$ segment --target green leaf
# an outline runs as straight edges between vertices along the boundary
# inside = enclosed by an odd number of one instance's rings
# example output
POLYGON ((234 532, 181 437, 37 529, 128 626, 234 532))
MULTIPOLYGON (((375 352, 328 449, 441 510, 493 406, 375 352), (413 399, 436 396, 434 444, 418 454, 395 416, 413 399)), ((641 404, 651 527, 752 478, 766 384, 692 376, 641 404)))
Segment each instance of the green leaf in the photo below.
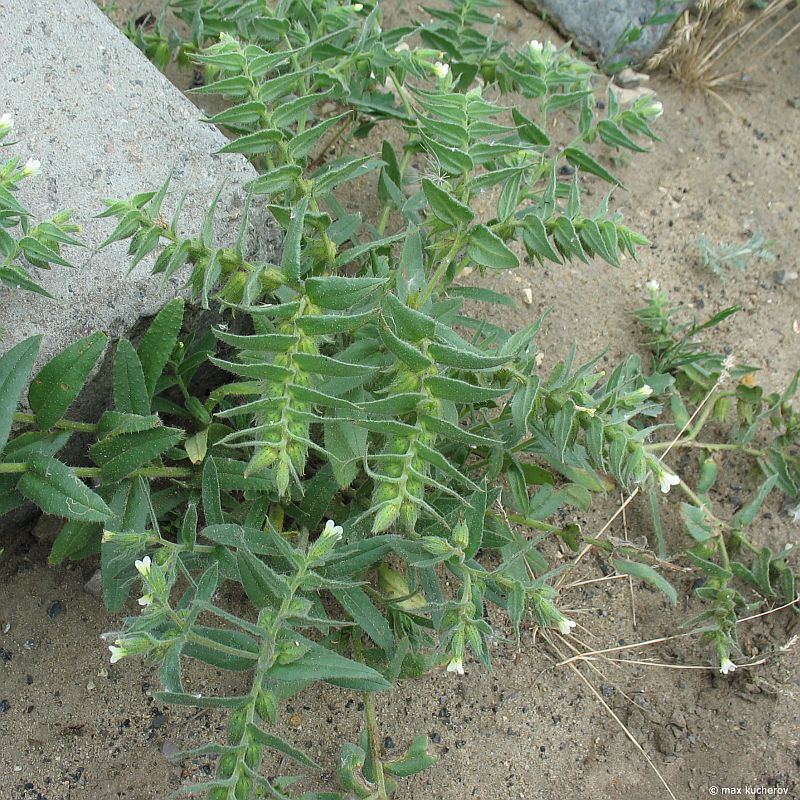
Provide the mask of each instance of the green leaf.
POLYGON ((250 155, 258 155, 270 152, 273 148, 282 138, 282 132, 273 128, 258 131, 254 133, 238 137, 217 151, 216 152, 220 154, 231 153, 240 153, 250 155))
POLYGON ((609 183, 621 186, 624 186, 621 182, 584 151, 580 148, 574 147, 567 147, 564 152, 567 159, 571 164, 578 167, 583 170, 599 177, 609 183))
POLYGON ((386 619, 373 604, 364 590, 358 587, 352 587, 347 589, 332 589, 332 594, 355 623, 360 626, 369 637, 380 647, 388 653, 394 648, 394 636, 386 619))
POLYGON ((276 664, 266 674, 274 679, 287 682, 312 681, 322 680, 335 685, 360 691, 379 691, 391 688, 391 684, 379 673, 372 668, 339 655, 328 649, 298 635, 299 642, 310 646, 309 650, 298 660, 286 665, 276 664))
POLYGON ((461 380, 439 376, 432 376, 425 379, 426 388, 437 398, 466 404, 486 402, 508 393, 509 388, 492 388, 476 386, 461 380))
POLYGON ((270 170, 263 175, 245 184, 245 190, 251 194, 262 194, 273 195, 285 191, 295 185, 302 175, 301 167, 293 164, 279 167, 270 170))
POLYGON ((428 353, 436 362, 456 369, 473 371, 494 370, 511 360, 511 355, 495 356, 485 355, 480 353, 459 349, 434 342, 429 345, 428 353))
POLYGON ((48 558, 48 563, 56 565, 61 563, 67 558, 79 553, 94 544, 99 552, 100 538, 103 525, 95 522, 85 522, 74 520, 68 520, 61 528, 52 546, 51 552, 48 558))
POLYGON ((321 766, 300 750, 292 745, 288 742, 277 735, 264 731, 250 723, 247 727, 247 731, 251 741, 279 752, 285 755, 304 766, 308 767, 312 769, 321 770, 321 766))
POLYGON ((0 358, 0 453, 4 450, 6 445, 16 411, 18 402, 36 357, 43 336, 39 335, 24 340, 12 348, 0 358))
POLYGON ((623 132, 616 123, 611 120, 606 119, 598 122, 597 129, 601 140, 606 144, 613 147, 623 148, 638 152, 646 152, 646 148, 640 146, 623 132))
POLYGON ((472 230, 468 241, 467 254, 475 263, 493 269, 511 269, 519 267, 519 259, 496 234, 483 224, 479 224, 472 230))
POLYGON ((752 523, 771 490, 773 489, 778 480, 778 475, 773 474, 762 483, 754 500, 735 514, 734 515, 732 521, 735 526, 745 527, 752 523))
POLYGON ((336 310, 345 310, 353 306, 359 305, 365 302, 380 288, 387 282, 387 278, 372 278, 366 277, 354 278, 338 276, 308 278, 305 282, 306 292, 313 303, 324 308, 336 310))
POLYGON ((547 230, 542 220, 534 214, 529 214, 524 218, 522 230, 523 241, 530 255, 536 258, 542 263, 547 259, 556 263, 561 263, 562 259, 558 252, 554 249, 549 240, 547 230))
POLYGON ((427 315, 409 307, 392 294, 387 294, 383 301, 383 310, 390 315, 395 324, 395 332, 403 339, 409 342, 417 342, 434 336, 436 329, 436 321, 427 315))
POLYGON ((152 399, 158 379, 162 374, 167 363, 176 345, 183 321, 184 307, 184 302, 182 298, 175 298, 165 305, 153 320, 137 348, 137 352, 141 365, 148 397, 152 399))
POLYGON ((614 566, 619 573, 635 577, 655 587, 664 593, 669 599, 672 604, 677 604, 677 592, 671 584, 651 566, 638 562, 619 559, 613 559, 614 566))
POLYGON ((277 606, 290 594, 290 588, 285 579, 246 548, 242 547, 237 550, 236 558, 242 585, 248 597, 257 609, 268 607, 277 606))
POLYGON ((115 408, 119 412, 144 416, 150 415, 150 396, 148 392, 143 370, 139 357, 132 345, 127 339, 120 339, 115 356, 112 373, 115 408))
POLYGON ((347 420, 326 420, 324 425, 325 443, 325 449, 331 454, 330 465, 337 482, 340 488, 347 488, 358 475, 366 451, 367 437, 366 430, 347 420))
POLYGON ((283 250, 281 260, 281 268, 289 284, 295 286, 299 283, 301 270, 301 245, 308 202, 308 197, 303 197, 292 207, 291 220, 283 244, 283 250))
POLYGON ((51 457, 33 454, 28 461, 28 469, 17 484, 17 490, 46 513, 84 522, 102 522, 108 519, 112 514, 111 510, 101 498, 80 480, 67 465, 51 457))
POLYGON ((446 191, 440 188, 427 178, 422 181, 423 192, 434 215, 447 226, 454 227, 465 226, 471 223, 475 215, 472 209, 462 203, 446 191))
POLYGON ((126 477, 136 469, 151 462, 179 441, 183 434, 182 429, 167 427, 157 427, 152 429, 130 433, 121 434, 101 439, 89 448, 89 455, 100 468, 102 480, 107 483, 114 483, 126 477))
POLYGON ((82 389, 105 346, 107 338, 103 332, 96 332, 69 346, 45 365, 32 381, 28 390, 28 399, 40 427, 44 429, 51 428, 64 414, 82 389))
POLYGON ((206 460, 202 475, 202 498, 205 521, 209 525, 220 525, 226 523, 222 509, 220 482, 215 460, 212 456, 206 460))

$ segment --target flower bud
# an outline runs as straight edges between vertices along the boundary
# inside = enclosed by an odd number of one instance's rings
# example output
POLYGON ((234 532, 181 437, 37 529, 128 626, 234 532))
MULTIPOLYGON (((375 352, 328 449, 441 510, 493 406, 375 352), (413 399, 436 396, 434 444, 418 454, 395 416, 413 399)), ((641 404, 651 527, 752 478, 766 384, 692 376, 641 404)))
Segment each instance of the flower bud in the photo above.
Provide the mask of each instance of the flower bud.
POLYGON ((13 129, 14 125, 14 120, 13 116, 7 113, 3 113, 5 114, 0 115, 0 139, 6 135, 13 129))
POLYGON ((21 174, 24 177, 33 177, 37 175, 41 172, 41 164, 39 160, 31 158, 29 158, 22 167, 21 174))

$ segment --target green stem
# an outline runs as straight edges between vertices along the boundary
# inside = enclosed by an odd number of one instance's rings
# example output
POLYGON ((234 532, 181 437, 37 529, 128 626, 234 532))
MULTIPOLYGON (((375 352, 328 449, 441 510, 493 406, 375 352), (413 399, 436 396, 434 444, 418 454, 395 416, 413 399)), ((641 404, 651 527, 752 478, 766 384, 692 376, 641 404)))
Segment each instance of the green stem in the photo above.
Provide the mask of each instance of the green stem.
POLYGON ((657 451, 675 448, 694 448, 703 449, 711 451, 736 451, 757 457, 763 457, 766 453, 762 450, 747 447, 733 443, 723 443, 701 442, 685 439, 674 442, 659 442, 645 445, 645 449, 652 451, 657 451))
MULTIPOLYGON (((365 714, 369 747, 369 757, 374 773, 374 781, 377 786, 377 800, 388 800, 388 795, 380 750, 380 737, 375 702, 374 692, 364 692, 365 714)), ((360 637, 357 633, 353 638, 353 644, 357 660, 364 664, 363 650, 360 637)))
POLYGON ((683 441, 691 441, 695 440, 707 421, 714 408, 718 394, 718 391, 712 391, 709 395, 706 404, 696 422, 683 441))
MULTIPOLYGON (((183 479, 192 477, 194 473, 193 469, 178 467, 145 467, 133 471, 126 477, 130 478, 141 477, 154 479, 159 478, 168 478, 183 479)), ((7 462, 0 464, 0 474, 22 474, 28 471, 28 462, 7 462)), ((101 467, 75 467, 71 469, 77 477, 86 478, 97 478, 102 477, 101 467)))
MULTIPOLYGON (((379 237, 383 235, 389 220, 391 212, 391 203, 387 202, 384 206, 378 226, 378 231, 379 237)), ((401 181, 410 162, 412 155, 410 150, 406 150, 399 165, 398 164, 401 181)), ((398 187, 402 192, 402 187, 398 187)))
POLYGON ((438 266, 421 295, 419 306, 423 307, 438 286, 448 269, 453 260, 463 245, 463 233, 459 230, 450 249, 438 266))
MULTIPOLYGON (((97 425, 92 423, 86 423, 64 419, 60 419, 50 427, 54 429, 94 433, 97 429, 97 425)), ((35 424, 36 419, 34 414, 24 413, 15 413, 13 418, 16 423, 35 424)))

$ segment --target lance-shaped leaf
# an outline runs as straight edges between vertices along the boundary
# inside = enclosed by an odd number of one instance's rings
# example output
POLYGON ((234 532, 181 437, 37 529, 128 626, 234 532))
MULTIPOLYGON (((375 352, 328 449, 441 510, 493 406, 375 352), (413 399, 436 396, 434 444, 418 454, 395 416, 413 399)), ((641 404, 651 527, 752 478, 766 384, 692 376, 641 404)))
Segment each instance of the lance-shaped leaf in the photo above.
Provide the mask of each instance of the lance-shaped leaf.
POLYGON ((483 224, 479 224, 471 231, 467 249, 468 256, 477 264, 493 269, 511 269, 519 267, 519 258, 505 244, 502 239, 483 224))
POLYGON ((0 453, 5 448, 12 425, 18 402, 35 360, 42 337, 38 335, 25 340, 12 348, 0 358, 0 453))
POLYGON ((303 197, 293 208, 289 225, 283 244, 283 251, 281 261, 281 267, 289 283, 296 286, 300 282, 301 262, 301 247, 305 218, 308 205, 308 197, 303 197))
POLYGON ((237 552, 237 562, 242 584, 251 602, 259 609, 280 604, 290 593, 290 589, 284 577, 277 573, 263 561, 258 558, 246 548, 240 548, 237 552))
POLYGON ((432 376, 425 379, 425 385, 432 395, 440 399, 449 400, 460 403, 479 403, 494 399, 503 395, 509 391, 508 387, 498 388, 491 388, 478 386, 456 379, 439 376, 432 376))
POLYGON ((141 362, 138 355, 131 344, 127 339, 121 339, 117 346, 112 373, 114 398, 116 410, 120 412, 145 416, 150 415, 150 399, 141 362))
POLYGON ((101 477, 105 482, 114 483, 127 476, 136 469, 152 461, 179 441, 183 433, 181 429, 166 427, 158 427, 153 429, 107 437, 95 443, 88 451, 91 457, 101 470, 101 477))
POLYGON ((17 490, 46 513, 84 522, 102 522, 113 514, 102 498, 83 483, 67 465, 51 457, 40 455, 32 455, 28 461, 28 469, 17 484, 17 490))
POLYGON ((46 429, 52 427, 64 414, 82 389, 105 346, 107 338, 103 332, 96 332, 69 346, 45 365, 32 381, 28 391, 28 399, 40 427, 46 429))
POLYGON ((165 305, 153 320, 141 341, 137 350, 143 373, 148 396, 152 399, 158 379, 161 375, 177 342, 183 320, 184 302, 182 298, 175 298, 165 305))
POLYGON ((433 213, 441 222, 452 227, 465 226, 471 223, 475 215, 471 208, 467 206, 428 179, 423 179, 422 184, 424 194, 433 213))
POLYGON ((618 559, 613 559, 614 566, 619 573, 635 577, 657 588, 665 594, 674 605, 677 601, 677 593, 673 586, 661 575, 649 565, 633 561, 618 559))
POLYGON ((345 310, 351 307, 364 303, 381 287, 386 283, 386 278, 351 278, 339 276, 309 278, 305 283, 305 289, 310 299, 317 305, 324 308, 336 310, 345 310))

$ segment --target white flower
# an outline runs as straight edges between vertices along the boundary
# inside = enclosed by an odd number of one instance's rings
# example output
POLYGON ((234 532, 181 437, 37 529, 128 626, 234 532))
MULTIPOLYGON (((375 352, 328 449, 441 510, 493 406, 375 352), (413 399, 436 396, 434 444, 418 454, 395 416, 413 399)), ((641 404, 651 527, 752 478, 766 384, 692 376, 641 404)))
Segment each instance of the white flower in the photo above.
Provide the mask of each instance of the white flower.
POLYGON ((361 3, 356 3, 351 6, 351 7, 353 11, 357 13, 362 11, 363 9, 363 4, 361 3))
POLYGON ((154 598, 153 594, 146 594, 138 599, 138 604, 144 607, 148 606, 152 604, 155 598, 154 598))
POLYGON ((108 647, 111 652, 110 664, 116 663, 129 654, 124 647, 116 646, 112 645, 108 647))
POLYGON ((116 533, 111 531, 104 530, 102 534, 101 543, 107 543, 111 541, 116 537, 116 533))
POLYGON ((321 535, 327 537, 334 537, 337 541, 341 539, 343 534, 343 528, 335 523, 333 520, 328 520, 323 530, 321 535))
POLYGON ((720 665, 720 672, 725 675, 733 672, 736 670, 736 666, 729 657, 722 657, 720 665))
POLYGON ((572 620, 567 618, 562 615, 557 621, 557 625, 559 632, 563 635, 567 635, 571 633, 572 628, 576 627, 576 622, 572 620))
POLYGON ((447 666, 446 671, 456 673, 460 675, 464 675, 463 659, 459 657, 455 657, 450 660, 447 666))
POLYGON ((150 573, 152 564, 151 560, 149 556, 145 556, 143 559, 135 561, 135 567, 142 577, 148 577, 150 573))
POLYGON ((661 492, 666 494, 670 491, 671 487, 680 484, 680 479, 677 475, 672 473, 667 470, 662 468, 658 475, 661 492))
POLYGON ((539 41, 534 39, 529 42, 528 46, 530 51, 532 55, 541 55, 545 46, 539 41))
POLYGON ((14 119, 12 115, 7 113, 3 113, 5 114, 0 115, 0 136, 7 134, 14 126, 14 119))
POLYGON ((407 42, 403 41, 398 44, 394 49, 394 53, 399 53, 403 52, 410 51, 410 48, 407 42))
POLYGON ((23 166, 21 172, 24 177, 32 177, 38 175, 41 170, 41 164, 39 160, 31 158, 29 158, 23 166))
POLYGON ((645 285, 646 288, 654 292, 660 290, 660 285, 658 281, 654 279, 650 279, 652 280, 647 281, 645 285))
POLYGON ((647 384, 644 385, 635 390, 628 395, 628 399, 633 402, 638 402, 646 400, 652 395, 653 391, 651 387, 647 384))
POLYGON ((653 99, 642 111, 643 115, 649 119, 656 119, 663 114, 663 106, 660 101, 653 99))
POLYGON ((438 78, 443 79, 447 77, 450 71, 450 66, 448 63, 444 63, 440 61, 436 61, 432 68, 434 73, 438 78))

